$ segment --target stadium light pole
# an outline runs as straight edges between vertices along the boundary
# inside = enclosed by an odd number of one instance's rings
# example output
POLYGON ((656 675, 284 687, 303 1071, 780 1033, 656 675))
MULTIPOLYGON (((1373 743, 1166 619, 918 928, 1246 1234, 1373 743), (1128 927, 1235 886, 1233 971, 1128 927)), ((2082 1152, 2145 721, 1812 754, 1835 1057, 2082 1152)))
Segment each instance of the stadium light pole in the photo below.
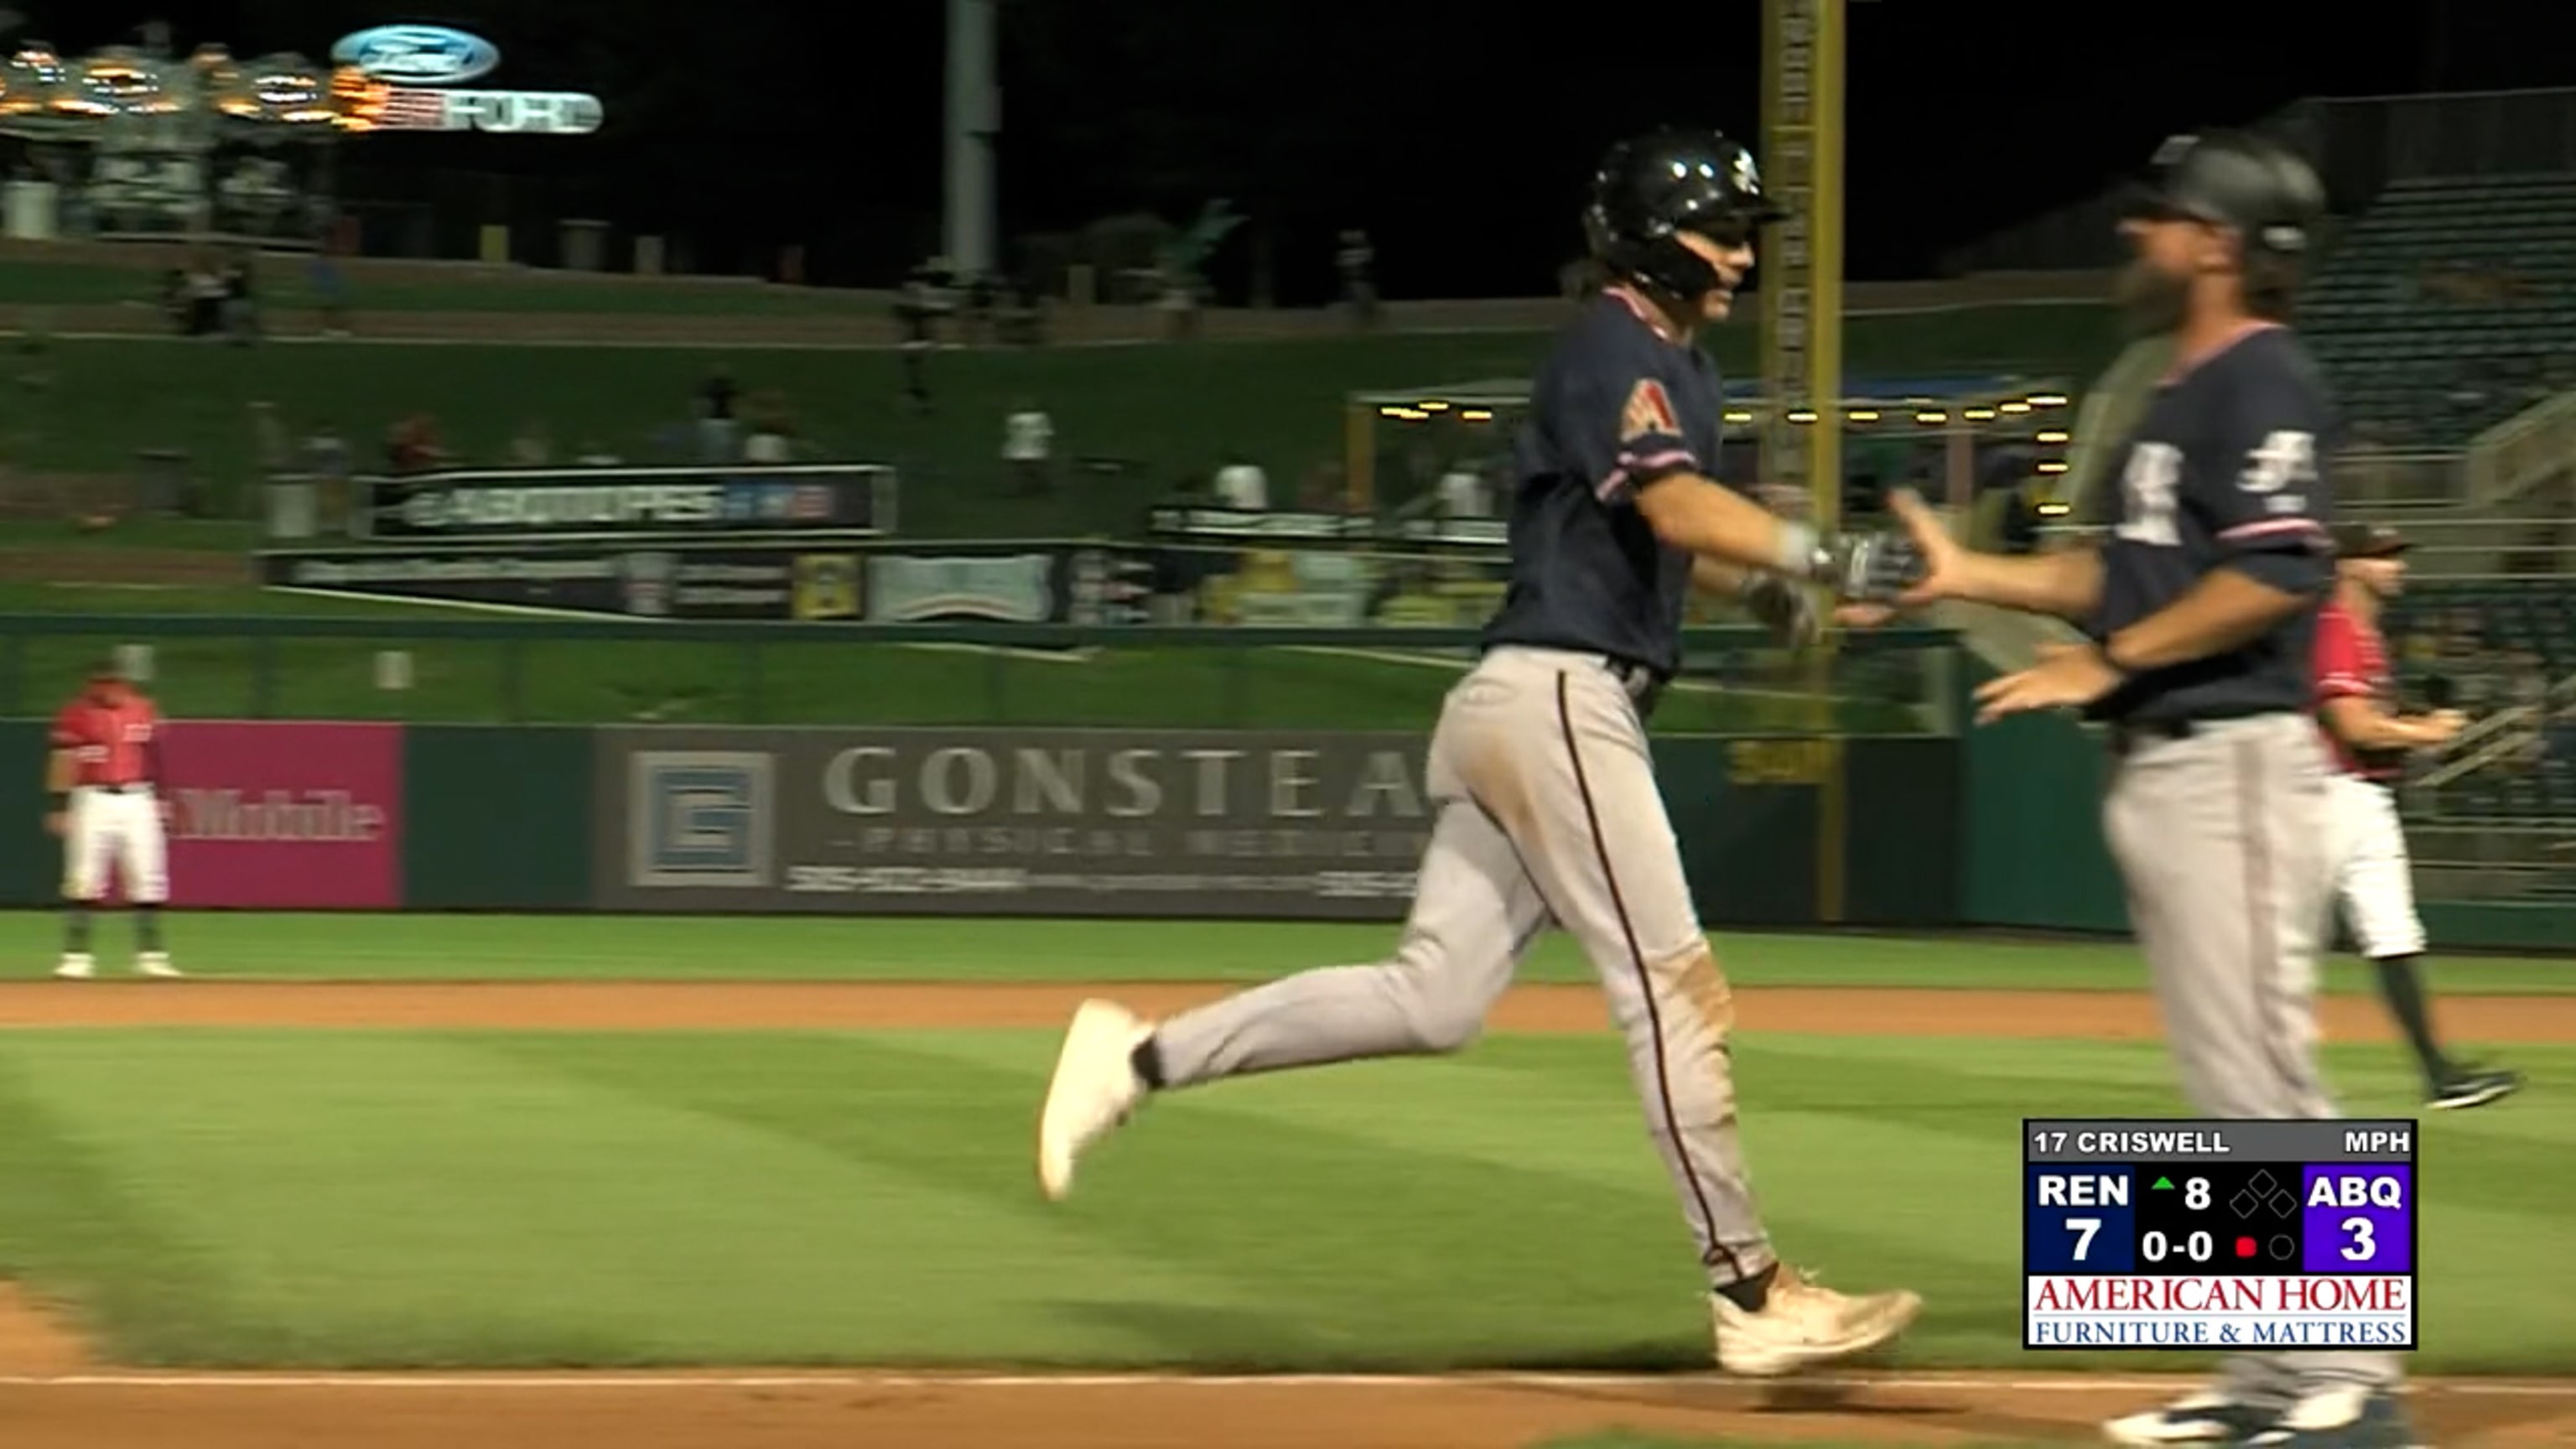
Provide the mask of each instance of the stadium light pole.
POLYGON ((947 0, 947 47, 943 250, 954 276, 969 277, 991 273, 995 263, 996 185, 993 148, 1000 126, 997 0, 947 0))

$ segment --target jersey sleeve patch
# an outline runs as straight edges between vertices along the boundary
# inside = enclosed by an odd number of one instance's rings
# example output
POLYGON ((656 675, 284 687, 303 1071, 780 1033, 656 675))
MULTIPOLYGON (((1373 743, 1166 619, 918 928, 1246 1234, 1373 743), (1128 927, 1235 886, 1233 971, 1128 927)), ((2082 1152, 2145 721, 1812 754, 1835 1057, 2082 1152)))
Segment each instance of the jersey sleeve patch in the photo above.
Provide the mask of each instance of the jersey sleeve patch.
POLYGON ((1640 487, 1678 472, 1697 470, 1699 463, 1682 438, 1679 420, 1668 389, 1661 380, 1646 376, 1633 384, 1621 409, 1615 467, 1595 483, 1597 496, 1606 503, 1623 499, 1640 487))
POLYGON ((1623 444, 1651 438, 1671 438, 1679 435, 1678 422, 1667 391, 1661 382, 1652 378, 1644 378, 1637 381, 1630 391, 1622 412, 1620 438, 1623 444))

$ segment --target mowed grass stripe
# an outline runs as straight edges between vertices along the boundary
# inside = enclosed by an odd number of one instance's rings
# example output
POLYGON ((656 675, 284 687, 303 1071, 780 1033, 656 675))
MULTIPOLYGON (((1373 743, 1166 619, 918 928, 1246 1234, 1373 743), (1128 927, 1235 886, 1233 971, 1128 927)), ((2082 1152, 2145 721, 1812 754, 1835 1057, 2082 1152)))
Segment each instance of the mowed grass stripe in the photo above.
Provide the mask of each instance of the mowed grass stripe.
MULTIPOLYGON (((1228 1292, 1167 1262, 1127 1261, 1031 1213, 1003 1211, 874 1159, 822 1150, 795 1134, 747 1130, 740 1120, 489 1047, 499 1039, 221 1032, 22 1035, 1 1039, 28 1114, 86 1145, 148 1235, 130 1256, 62 1268, 159 1279, 170 1245, 208 1270, 156 1297, 156 1318, 134 1320, 116 1293, 101 1299, 116 1350, 148 1361, 232 1365, 419 1367, 1009 1358, 1063 1344, 1013 1326, 1012 1313, 1049 1297, 1125 1292, 1185 1303, 1228 1292)), ((814 1046, 803 1058, 780 1039, 663 1042, 652 1067, 710 1085, 751 1081, 788 1116, 873 1112, 903 1122, 907 1098, 944 1094, 847 1039, 814 1046)), ((1089 1337, 1114 1357, 1150 1347, 1104 1327, 1089 1337)), ((553 1045, 573 1062, 617 1043, 563 1038, 553 1045)), ((47 1278, 53 1247, 30 1242, 24 1254, 47 1278)))
MULTIPOLYGON (((1942 1306, 1909 1341, 1909 1362, 1967 1367, 2003 1363, 2066 1368, 2063 1355, 2027 1356, 2018 1349, 2019 1121, 2031 1113, 2097 1117, 2187 1117, 2160 1045, 1954 1040, 1883 1046, 1882 1039, 1767 1036, 1738 1039, 1736 1057, 1745 1139, 1757 1189, 1781 1251, 1855 1286, 1914 1285, 1942 1306)), ((1498 1037, 1450 1059, 1350 1064, 1322 1071, 1246 1079, 1167 1098, 1095 1158, 1085 1198, 1172 1203, 1172 1178, 1212 1181, 1203 1210, 1233 1218, 1253 1209, 1275 1174, 1297 1173, 1315 1129, 1376 1147, 1372 1163, 1351 1162, 1351 1192, 1401 1195, 1498 1167, 1614 1190, 1623 1198, 1616 1233, 1686 1258, 1670 1188, 1652 1152, 1619 1045, 1609 1038, 1498 1037)), ((2520 1102, 2510 1111, 2429 1116, 2423 1125, 2426 1171, 2463 1186, 2429 1200, 2425 1241, 2446 1287, 2427 1301, 2427 1340, 2447 1363, 2551 1368, 2557 1350, 2532 1348, 2550 1304, 2527 1294, 2524 1259, 2554 1232, 2554 1198, 2576 1185, 2576 1166, 2537 1173, 2517 1166, 2531 1141, 2576 1136, 2576 1111, 2525 1112, 2520 1102)), ((2389 1089, 2368 1110, 2410 1115, 2405 1068, 2392 1047, 2349 1047, 2328 1054, 2338 1079, 2369 1078, 2389 1089)), ((948 1057, 999 1069, 1024 1055, 1003 1035, 961 1033, 907 1039, 948 1057)), ((1476 1241, 1520 1244, 1558 1230, 1507 1199, 1489 1206, 1497 1224, 1476 1241)), ((2537 1049, 2528 1064, 2545 1078, 2576 1068, 2576 1051, 2537 1049)), ((1676 1362, 1691 1352, 1696 1326, 1668 1329, 1676 1362)), ((2091 1367, 2140 1366, 2127 1354, 2083 1358, 2091 1367)))
POLYGON ((169 1362, 160 1331, 225 1300, 212 1260, 168 1236, 144 1204, 134 1200, 114 1155, 93 1138, 80 1118, 50 1111, 6 1034, 0 1034, 0 1275, 22 1282, 91 1336, 109 1336, 137 1363, 169 1362))
MULTIPOLYGON (((221 977, 335 980, 860 980, 941 982, 1260 981, 1321 964, 1374 960, 1393 949, 1396 926, 1325 923, 822 917, 523 916, 519 915, 182 912, 172 920, 173 945, 192 974, 221 977)), ((1743 986, 1935 986, 1983 989, 2144 990, 2144 968, 2127 941, 2037 941, 1881 936, 1850 932, 1787 934, 1717 931, 1714 938, 1732 980, 1743 986)), ((2565 961, 2463 960, 2441 961, 2434 976, 2436 994, 2515 993, 2576 994, 2576 973, 2565 961)), ((48 961, 59 944, 60 919, 50 911, 0 911, 0 953, 26 961, 48 961)), ((1542 939, 1518 978, 1533 983, 1590 983, 1596 976, 1568 938, 1542 939)), ((2329 962, 2327 989, 2357 995, 2374 990, 2366 968, 2349 958, 2329 962)), ((111 921, 104 945, 121 951, 123 923, 111 921)))
MULTIPOLYGON (((313 1364, 944 1362, 1317 1370, 1696 1365, 1707 1352, 1690 1248, 1611 1039, 1497 1037, 1462 1057, 1253 1078, 1160 1101, 1095 1159, 1070 1204, 1039 1204, 1029 1177, 1029 1131, 1055 1041, 1050 1033, 475 1034, 100 1033, 0 1036, 14 1109, 91 1156, 149 1251, 86 1258, 61 1210, 1 1239, 45 1281, 152 1274, 170 1256, 187 1284, 155 1345, 165 1361, 313 1364)), ((2157 1088, 2155 1047, 1957 1040, 1938 1056, 1836 1050, 1837 1038, 1747 1038, 1737 1047, 1754 1181, 1783 1250, 1852 1287, 1909 1283, 1934 1304, 1904 1355, 1912 1365, 2138 1368, 2129 1356, 2025 1358, 2017 1349, 2018 1116, 2181 1113, 2157 1088)), ((2426 1370, 2563 1368, 2530 1267, 2548 1256, 2576 1157, 2531 1147, 2576 1138, 2576 1106, 2538 1093, 2509 1107, 2426 1122, 2426 1370)), ((2536 1077, 2565 1080, 2576 1051, 2530 1052, 2536 1077)))
MULTIPOLYGON (((1554 1176, 1446 1156, 1409 1161, 1331 1127, 1282 1119, 1248 1126, 1208 1098, 1155 1104, 1153 1126, 1107 1148, 1068 1204, 1039 1203, 1031 1174, 1030 1135, 1053 1043, 1024 1035, 1014 1061, 978 1066, 907 1037, 870 1043, 873 1053, 913 1063, 902 1075, 939 1088, 902 1111, 790 1112, 776 1096, 673 1069, 669 1041, 647 1040, 545 1059, 610 1087, 774 1132, 800 1135, 820 1149, 882 1164, 1003 1212, 1041 1215, 1108 1257, 1164 1263, 1242 1285, 1242 1302, 1231 1307, 1175 1300, 1140 1281, 1086 1294, 1043 1262, 1001 1263, 972 1248, 991 1273, 1024 1277, 1052 1296, 1043 1307, 1067 1335, 1056 1352, 1102 1351, 1104 1327, 1155 1340, 1154 1361, 1210 1366, 1356 1370, 1496 1364, 1626 1364, 1671 1362, 1671 1334, 1694 1323, 1689 1251, 1667 1201, 1639 1184, 1554 1176), (1663 1341, 1650 1328, 1653 1304, 1665 1309, 1663 1341)), ((1473 1103, 1434 1094, 1412 1104, 1425 1117, 1464 1117, 1473 1103)), ((1299 1093, 1328 1083, 1312 1077, 1237 1084, 1299 1093)), ((511 1041, 498 1048, 522 1057, 545 1048, 511 1041)))

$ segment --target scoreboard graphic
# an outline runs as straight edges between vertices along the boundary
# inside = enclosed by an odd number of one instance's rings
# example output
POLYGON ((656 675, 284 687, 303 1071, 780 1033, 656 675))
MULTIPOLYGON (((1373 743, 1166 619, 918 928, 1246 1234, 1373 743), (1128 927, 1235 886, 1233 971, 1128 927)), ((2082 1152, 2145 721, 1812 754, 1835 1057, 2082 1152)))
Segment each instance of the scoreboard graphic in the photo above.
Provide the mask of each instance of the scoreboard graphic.
POLYGON ((2031 1349, 2178 1348, 2411 1350, 2418 1345, 2416 1123, 2410 1120, 2158 1121, 2024 1120, 2024 1347, 2031 1349))

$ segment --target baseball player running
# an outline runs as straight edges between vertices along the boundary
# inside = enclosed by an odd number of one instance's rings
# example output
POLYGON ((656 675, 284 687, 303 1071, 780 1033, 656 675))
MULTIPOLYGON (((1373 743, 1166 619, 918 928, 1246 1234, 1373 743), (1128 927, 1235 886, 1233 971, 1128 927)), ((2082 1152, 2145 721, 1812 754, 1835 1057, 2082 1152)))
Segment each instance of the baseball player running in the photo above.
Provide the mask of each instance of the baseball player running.
MULTIPOLYGON (((2329 764, 2309 709, 2316 612, 2331 580, 2329 458, 2339 422, 2315 367, 2287 326, 2303 256, 2323 206, 2323 187, 2307 163, 2256 136, 2218 134, 2170 142, 2122 227, 2136 253, 2120 289, 2141 335, 2172 329, 2177 355, 2123 449, 2099 547, 2017 558, 1963 551, 1915 498, 1899 501, 1928 569, 1907 600, 1964 599, 2061 616, 2079 625, 2091 642, 2049 647, 2035 666, 1981 687, 1981 720, 2072 706, 2107 724, 2112 756, 2103 818, 2187 1100, 2212 1119, 2334 1116, 2316 1061, 2313 980, 2333 875, 2327 840, 2329 764)), ((2105 1425, 2119 1444, 2231 1441, 2268 1449, 2396 1449, 2414 1442, 2393 1396, 2401 1370, 2389 1353, 2317 1352, 2231 1354, 2212 1390, 2105 1425)))
POLYGON ((83 980, 96 974, 90 944, 93 911, 105 893, 111 863, 119 867, 125 894, 135 911, 138 973, 167 979, 179 975, 161 941, 160 910, 168 895, 159 738, 161 722, 154 704, 111 662, 102 662, 92 668, 86 687, 58 713, 52 733, 47 785, 56 802, 46 827, 65 842, 64 894, 67 904, 64 949, 54 975, 83 980))
POLYGON ((1438 809, 1410 916, 1392 958, 1296 975, 1151 1025, 1111 1002, 1086 1002, 1072 1018, 1041 1114, 1037 1169, 1048 1198, 1068 1192, 1078 1156, 1150 1096, 1241 1075, 1366 1058, 1455 1051, 1470 1043, 1536 934, 1551 923, 1573 933, 1594 965, 1629 1049, 1632 1075, 1708 1276, 1717 1362, 1743 1375, 1779 1375, 1886 1343, 1913 1321, 1921 1302, 1911 1291, 1849 1295, 1824 1288, 1779 1261, 1755 1203, 1738 1134, 1728 1039, 1733 1020, 1729 986, 1702 933, 1650 757, 1643 723, 1679 662, 1679 629, 1692 585, 1739 591, 1765 623, 1795 638, 1815 622, 1803 581, 1824 581, 1839 597, 1884 597, 1919 564, 1902 538, 1824 539, 1709 478, 1721 436, 1720 383, 1694 340, 1703 323, 1724 318, 1753 261, 1757 227, 1777 217, 1747 148, 1713 132, 1663 131, 1617 145, 1598 168, 1586 217, 1592 249, 1611 280, 1560 336, 1533 384, 1532 415, 1516 439, 1517 486, 1509 521, 1512 577, 1476 665, 1448 695, 1430 742, 1426 777, 1438 809))
POLYGON ((2427 1104, 2436 1109, 2469 1108, 2507 1097, 2522 1085, 2514 1072, 2465 1067, 2446 1056, 2432 1028, 2418 964, 2427 940, 2414 900, 2409 857, 2393 791, 2409 751, 2446 746, 2466 721, 2454 710, 2409 717, 2394 712, 2395 687, 2378 621, 2385 601, 2402 589, 2407 541, 2392 528, 2352 523, 2336 530, 2338 565, 2333 597, 2318 614, 2315 665, 2317 707, 2337 769, 2328 784, 2334 893, 2348 927, 2377 975, 2383 995, 2415 1051, 2425 1079, 2427 1104))

